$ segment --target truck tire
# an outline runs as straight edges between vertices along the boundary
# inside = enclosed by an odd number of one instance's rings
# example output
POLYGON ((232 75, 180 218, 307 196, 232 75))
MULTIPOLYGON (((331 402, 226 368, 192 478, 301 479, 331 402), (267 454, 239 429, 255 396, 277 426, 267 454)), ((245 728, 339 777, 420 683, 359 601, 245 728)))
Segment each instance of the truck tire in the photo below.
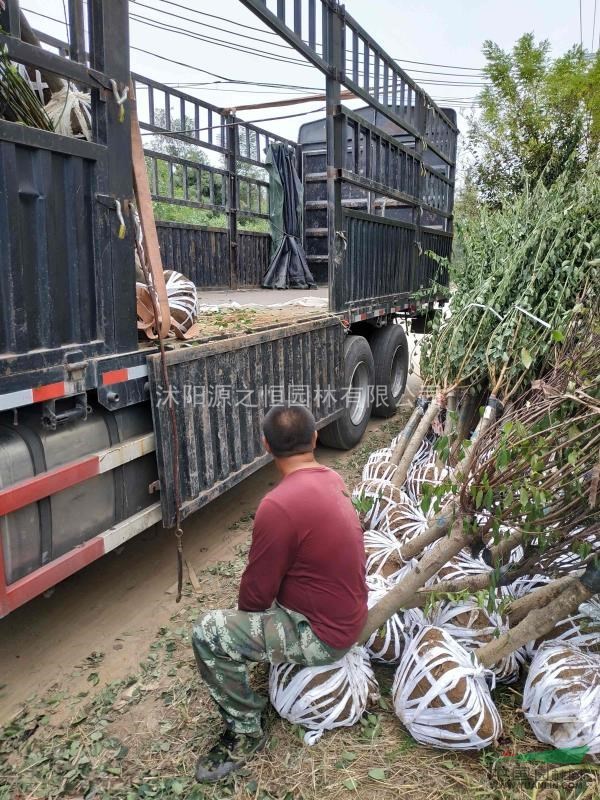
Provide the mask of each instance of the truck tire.
POLYGON ((404 329, 399 325, 391 324, 374 331, 369 340, 373 356, 375 368, 375 394, 372 415, 379 417, 387 418, 393 416, 400 402, 405 390, 408 373, 408 344, 404 329))
POLYGON ((320 431, 318 436, 322 445, 337 449, 348 450, 358 444, 364 433, 370 417, 373 398, 373 388, 375 377, 375 370, 372 352, 368 342, 364 337, 356 335, 348 335, 344 344, 344 360, 345 374, 344 389, 353 389, 357 394, 356 398, 350 396, 344 400, 345 405, 343 415, 320 431))

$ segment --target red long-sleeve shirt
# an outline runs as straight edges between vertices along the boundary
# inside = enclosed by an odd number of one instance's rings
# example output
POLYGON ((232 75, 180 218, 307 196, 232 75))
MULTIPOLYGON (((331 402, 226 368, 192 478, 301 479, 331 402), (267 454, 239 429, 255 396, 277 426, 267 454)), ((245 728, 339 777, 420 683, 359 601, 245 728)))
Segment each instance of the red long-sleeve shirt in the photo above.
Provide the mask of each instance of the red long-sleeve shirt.
POLYGON ((367 617, 367 592, 365 580, 365 555, 362 529, 342 479, 337 473, 323 465, 298 470, 284 477, 278 486, 266 495, 256 513, 248 564, 241 580, 238 605, 243 611, 265 611, 277 600, 280 605, 303 614, 318 637, 332 648, 345 649, 355 643, 367 617))

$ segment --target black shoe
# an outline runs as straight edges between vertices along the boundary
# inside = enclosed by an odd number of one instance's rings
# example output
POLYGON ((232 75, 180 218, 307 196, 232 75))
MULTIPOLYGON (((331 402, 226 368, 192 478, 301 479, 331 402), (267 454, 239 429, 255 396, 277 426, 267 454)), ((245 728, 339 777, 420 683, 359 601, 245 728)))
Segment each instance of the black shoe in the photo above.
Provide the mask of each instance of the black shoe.
POLYGON ((199 758, 197 762, 195 775, 198 782, 218 782, 242 767, 253 754, 263 749, 267 739, 266 735, 253 736, 235 733, 228 728, 220 737, 219 742, 211 749, 207 755, 199 758))

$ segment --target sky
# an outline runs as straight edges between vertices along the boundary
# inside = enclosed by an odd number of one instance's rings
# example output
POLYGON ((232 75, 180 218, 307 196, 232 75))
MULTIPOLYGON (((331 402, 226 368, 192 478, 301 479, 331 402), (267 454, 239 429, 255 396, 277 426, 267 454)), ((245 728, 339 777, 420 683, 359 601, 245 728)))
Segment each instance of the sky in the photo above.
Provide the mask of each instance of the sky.
MULTIPOLYGON (((398 0, 346 0, 346 9, 384 48, 440 105, 457 108, 460 130, 467 129, 467 117, 484 79, 479 71, 485 62, 480 50, 485 39, 491 39, 504 48, 510 48, 523 32, 533 31, 537 39, 549 39, 554 56, 561 54, 582 38, 585 48, 596 49, 600 43, 600 11, 594 25, 595 0, 566 0, 422 0, 418 3, 405 3, 398 0)), ((130 0, 131 70, 165 83, 206 83, 215 79, 190 67, 208 70, 230 79, 306 86, 298 91, 235 85, 186 86, 184 91, 221 107, 232 107, 324 91, 325 76, 307 64, 290 64, 264 57, 277 53, 284 58, 302 58, 266 27, 240 0, 130 0), (223 39, 256 52, 240 52, 223 44, 223 39), (160 56, 190 65, 186 68, 156 57, 160 56), (164 30, 164 24, 183 29, 183 33, 164 30), (217 38, 220 45, 193 37, 217 38), (241 28, 240 23, 259 30, 241 28)), ((323 116, 323 103, 317 102, 283 109, 240 111, 239 116, 249 121, 300 113, 305 116, 260 122, 261 126, 295 140, 301 123, 323 116)), ((65 38, 65 22, 53 22, 31 13, 35 11, 64 21, 66 0, 22 0, 22 5, 33 26, 59 38, 65 38)), ((290 11, 294 0, 286 0, 290 11)), ((274 7, 274 0, 268 0, 268 7, 274 7)))

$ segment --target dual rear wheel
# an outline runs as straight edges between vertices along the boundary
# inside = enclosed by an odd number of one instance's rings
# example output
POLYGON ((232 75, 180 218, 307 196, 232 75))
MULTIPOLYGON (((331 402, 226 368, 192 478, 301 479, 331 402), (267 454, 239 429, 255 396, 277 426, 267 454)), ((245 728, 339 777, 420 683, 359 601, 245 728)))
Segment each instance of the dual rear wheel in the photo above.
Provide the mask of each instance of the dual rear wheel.
POLYGON ((347 450, 357 445, 364 433, 370 416, 389 417, 395 413, 405 389, 408 372, 408 344, 403 328, 399 325, 390 324, 382 328, 374 329, 368 339, 359 335, 350 335, 346 337, 344 348, 345 389, 344 412, 340 417, 320 431, 319 438, 323 445, 334 448, 347 450))

